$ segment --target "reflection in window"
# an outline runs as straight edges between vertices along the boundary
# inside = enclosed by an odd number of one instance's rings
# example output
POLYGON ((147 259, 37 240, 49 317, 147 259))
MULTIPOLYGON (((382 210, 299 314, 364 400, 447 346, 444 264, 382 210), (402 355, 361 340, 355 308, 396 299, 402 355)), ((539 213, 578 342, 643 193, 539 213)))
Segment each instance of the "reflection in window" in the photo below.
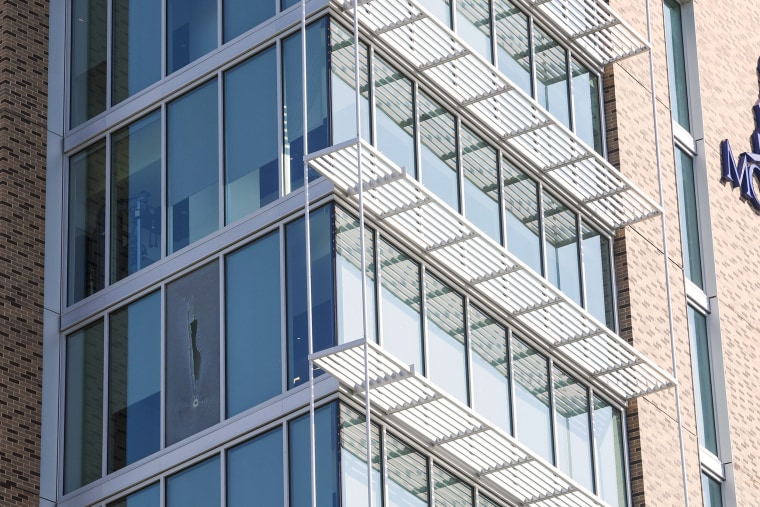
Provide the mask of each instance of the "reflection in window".
POLYGON ((420 266, 383 240, 379 243, 379 264, 381 268, 381 286, 382 312, 381 316, 382 342, 383 347, 406 364, 414 365, 417 372, 423 373, 420 309, 420 266))
POLYGON ((577 303, 581 304, 579 254, 578 245, 578 235, 575 214, 553 198, 550 194, 543 192, 543 198, 545 243, 547 263, 547 279, 577 303))
POLYGON ((167 285, 166 296, 166 442, 168 446, 219 422, 220 412, 220 357, 219 336, 220 320, 219 287, 219 267, 217 262, 213 262, 167 285))
POLYGON ((105 143, 101 142, 71 158, 69 170, 68 289, 68 303, 72 304, 104 288, 105 255, 106 157, 105 143))
POLYGON ((242 507, 251 505, 252 499, 256 499, 255 504, 265 506, 284 506, 283 447, 283 430, 279 427, 231 449, 227 452, 226 473, 226 498, 228 507, 242 507))
POLYGON ((710 349, 708 338, 706 317, 691 307, 688 307, 688 322, 691 344, 694 358, 692 365, 694 372, 694 391, 697 416, 697 427, 700 445, 714 454, 718 454, 715 413, 712 385, 712 379, 710 349))
POLYGON ((162 30, 161 21, 161 2, 149 0, 123 0, 112 2, 113 29, 112 36, 112 104, 116 104, 156 82, 161 78, 161 52, 156 49, 161 47, 162 30))
MULTIPOLYGON (((363 318, 362 284, 364 281, 361 275, 361 252, 359 222, 351 216, 337 208, 335 213, 336 263, 338 338, 338 343, 344 343, 356 340, 364 337, 363 318)), ((372 230, 367 228, 365 232, 365 244, 367 316, 367 327, 369 340, 376 342, 375 291, 374 234, 372 230)))
POLYGON ((459 206, 455 119, 440 106, 424 95, 420 94, 418 100, 420 111, 420 139, 422 183, 445 202, 453 209, 459 211, 459 206))
POLYGON ((221 501, 220 457, 216 456, 169 477, 166 482, 166 507, 210 507, 219 506, 221 501))
POLYGON ((515 408, 516 426, 518 440, 526 445, 549 462, 553 463, 554 457, 552 437, 548 363, 546 358, 516 338, 512 339, 515 386, 516 406, 515 408))
POLYGON ((64 494, 102 477, 102 445, 103 397, 104 323, 100 321, 69 336, 66 341, 66 357, 64 441, 64 457, 63 470, 64 494))
POLYGON ((553 39, 543 33, 534 24, 534 42, 536 82, 537 88, 537 102, 544 107, 559 121, 567 126, 570 126, 569 104, 567 74, 567 58, 566 51, 553 39))
POLYGON ((405 444, 398 440, 390 434, 386 434, 385 443, 387 486, 387 507, 428 507, 429 492, 427 463, 424 457, 405 444))
POLYGON ((488 61, 492 61, 491 40, 491 24, 489 4, 489 0, 456 0, 457 14, 457 32, 465 41, 488 61))
MULTIPOLYGON (((300 31, 282 42, 283 120, 283 135, 285 170, 290 182, 289 192, 303 186, 303 158, 304 152, 301 35, 300 31)), ((330 137, 328 98, 328 72, 327 68, 328 28, 328 18, 323 18, 307 26, 306 39, 307 56, 306 60, 308 152, 312 153, 328 146, 330 137)), ((310 168, 309 181, 315 179, 319 174, 310 168)))
POLYGON ((71 63, 70 124, 72 128, 104 111, 106 107, 107 75, 107 4, 107 0, 73 0, 71 16, 72 21, 71 34, 71 63))
POLYGON ((375 88, 376 142, 378 150, 399 166, 406 169, 409 174, 416 178, 414 135, 414 119, 413 92, 412 83, 401 74, 378 57, 373 57, 373 73, 375 88))
POLYGON ((436 17, 444 23, 447 27, 451 27, 451 0, 420 0, 420 4, 436 17))
POLYGON ((667 57, 671 113, 673 119, 685 129, 690 131, 690 122, 687 85, 681 5, 676 0, 664 0, 664 22, 667 57))
MULTIPOLYGON (((338 437, 338 406, 336 402, 315 410, 314 433, 315 437, 316 507, 332 507, 338 505, 339 494, 338 437)), ((308 414, 290 422, 289 427, 289 446, 288 451, 289 461, 290 507, 311 507, 311 474, 310 418, 308 414)))
POLYGON ((280 272, 280 235, 276 232, 258 240, 226 257, 225 283, 226 293, 226 406, 227 416, 230 417, 281 393, 282 389, 282 358, 280 272))
POLYGON ((507 433, 511 434, 509 367, 509 361, 506 330, 471 304, 469 310, 470 341, 472 353, 473 408, 507 433))
POLYGON ((108 507, 160 507, 160 484, 157 483, 153 485, 131 494, 115 502, 108 504, 108 507))
POLYGON ((168 253, 173 253, 218 229, 218 109, 216 80, 212 80, 168 104, 167 133, 168 225, 168 253))
POLYGON ((497 156, 496 151, 487 144, 464 127, 459 130, 462 154, 462 167, 464 175, 464 213, 467 218, 495 241, 501 244, 501 236, 499 214, 499 194, 497 156))
POLYGON ((704 473, 702 473, 702 483, 703 505, 705 507, 722 507, 723 505, 721 483, 704 473))
POLYGON ((464 327, 464 311, 462 297, 427 272, 425 277, 426 305, 426 322, 428 361, 427 372, 431 381, 448 393, 459 399, 462 403, 468 404, 464 327))
POLYGON ((192 62, 209 52, 217 46, 217 0, 168 0, 167 9, 167 73, 172 73, 192 62))
POLYGON ((160 445, 161 340, 161 292, 155 292, 112 314, 109 320, 110 327, 109 380, 109 473, 128 465, 158 450, 160 445))
POLYGON ((537 273, 542 273, 540 227, 537 192, 537 186, 535 182, 502 158, 502 167, 504 182, 504 200, 507 235, 506 241, 507 249, 537 273))
POLYGON ((274 0, 223 0, 223 23, 224 43, 231 40, 275 15, 275 11, 276 5, 274 0))
POLYGON ((697 200, 693 159, 688 155, 679 149, 675 147, 675 165, 677 182, 682 252, 684 267, 684 273, 689 280, 699 287, 703 288, 702 263, 700 245, 700 234, 698 220, 697 200))
MULTIPOLYGON (((300 218, 286 226, 286 266, 287 312, 288 388, 292 388, 309 381, 307 301, 306 292, 307 288, 305 226, 304 219, 300 218)), ((310 230, 312 329, 313 351, 316 352, 333 346, 335 341, 335 320, 333 244, 333 206, 325 206, 310 213, 310 230)), ((314 371, 315 377, 323 372, 320 368, 314 371)))
POLYGON ((162 200, 161 177, 161 117, 159 111, 112 135, 111 166, 112 175, 111 224, 111 282, 115 282, 153 263, 161 257, 161 204, 162 200))
POLYGON ((497 41, 497 62, 499 70, 527 94, 531 96, 531 76, 530 43, 527 17, 509 2, 501 0, 492 3, 495 10, 495 30, 497 41))
POLYGON ((438 466, 433 466, 433 482, 435 502, 435 507, 472 507, 472 489, 460 479, 450 474, 438 466))
POLYGON ((226 200, 226 223, 231 223, 276 200, 280 196, 277 129, 272 127, 277 124, 277 87, 275 77, 277 73, 276 51, 273 47, 260 53, 224 74, 224 132, 226 200))
POLYGON ((571 60, 574 118, 574 130, 580 138, 599 153, 603 152, 601 117, 599 100, 600 94, 599 77, 584 66, 571 60))
POLYGON ((588 390, 575 380, 558 368, 554 367, 553 372, 555 413, 557 442, 557 461, 560 469, 589 490, 593 490, 594 483, 591 450, 591 441, 588 390))
MULTIPOLYGON (((366 507, 368 503, 367 488, 367 458, 365 417, 342 403, 340 407, 341 427, 341 467, 342 505, 354 507, 366 507)), ((381 473, 380 432, 376 426, 372 425, 371 431, 372 447, 372 468, 373 506, 382 507, 382 497, 383 485, 381 473)))
POLYGON ((582 231, 583 243, 582 243, 586 305, 587 310, 595 317, 614 331, 614 310, 611 263, 609 239, 596 231, 583 224, 582 231))
POLYGON ((609 404, 594 395, 594 429, 596 448, 597 469, 599 476, 599 482, 598 493, 601 498, 612 505, 621 507, 627 505, 626 500, 627 494, 626 490, 622 419, 621 412, 615 409, 609 404))
MULTIPOLYGON (((336 144, 356 138, 356 103, 353 35, 337 23, 332 23, 330 27, 331 45, 331 77, 332 139, 332 143, 336 144)), ((370 116, 369 87, 368 50, 365 45, 360 44, 360 74, 362 138, 368 141, 371 139, 370 116)))

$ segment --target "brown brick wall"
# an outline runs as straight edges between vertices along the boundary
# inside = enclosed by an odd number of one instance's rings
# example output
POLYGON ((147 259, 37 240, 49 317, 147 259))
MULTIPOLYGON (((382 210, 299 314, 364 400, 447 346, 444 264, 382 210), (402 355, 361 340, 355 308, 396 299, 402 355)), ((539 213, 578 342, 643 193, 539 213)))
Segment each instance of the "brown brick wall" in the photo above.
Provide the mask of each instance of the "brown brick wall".
POLYGON ((48 21, 48 3, 43 1, 0 1, 0 506, 38 506, 42 364, 42 316, 43 294, 44 216, 48 21))

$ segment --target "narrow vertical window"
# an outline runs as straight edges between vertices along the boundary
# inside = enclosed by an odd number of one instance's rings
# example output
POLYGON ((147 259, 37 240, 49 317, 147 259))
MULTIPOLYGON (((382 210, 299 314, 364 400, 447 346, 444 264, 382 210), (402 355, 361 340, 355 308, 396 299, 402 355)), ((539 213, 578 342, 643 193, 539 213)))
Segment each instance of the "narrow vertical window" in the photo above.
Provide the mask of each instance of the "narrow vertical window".
POLYGON ((569 99, 567 72, 567 52, 553 39, 534 26, 534 39, 536 86, 537 92, 536 100, 558 120, 566 126, 570 126, 569 99))
POLYGON ((161 112, 156 112, 113 134, 111 154, 111 256, 110 279, 112 283, 140 270, 160 259, 162 235, 161 218, 162 193, 161 180, 161 112))
POLYGON ((158 450, 160 445, 161 335, 161 292, 156 292, 133 303, 111 315, 110 322, 109 389, 109 473, 128 465, 158 450))
POLYGON ((519 440, 545 459, 550 463, 554 463, 554 455, 551 419, 551 410, 548 362, 546 358, 515 337, 512 341, 516 404, 515 411, 517 436, 519 440))
POLYGON ((219 290, 219 264, 214 262, 195 271, 168 285, 166 291, 166 361, 165 369, 166 381, 166 446, 170 445, 220 422, 220 354, 219 339, 220 317, 219 290))
POLYGON ((280 234, 275 232, 227 256, 225 273, 226 303, 226 411, 229 418, 282 392, 281 285, 280 280, 280 234))
POLYGON ((600 91, 599 76, 592 72, 583 65, 571 60, 573 98, 574 116, 574 130, 578 136, 598 153, 603 153, 602 124, 600 106, 600 91))
POLYGON ((594 485, 591 449, 591 435, 588 390, 572 377, 554 366, 553 371, 556 430, 557 438, 557 460, 560 469, 589 490, 593 490, 594 485))
POLYGON ((400 167, 406 170, 411 176, 416 177, 415 150, 414 135, 415 121, 413 99, 413 84, 397 71, 378 57, 373 57, 373 76, 375 88, 374 96, 376 107, 375 115, 376 125, 376 142, 378 150, 400 167))
POLYGON ((422 180, 423 184, 450 206, 454 210, 459 211, 459 199, 457 161, 456 129, 454 117, 439 105, 421 93, 418 102, 420 110, 420 134, 421 166, 422 180))
POLYGON ((387 507, 424 507, 429 505, 429 487, 427 463, 423 456, 390 434, 387 434, 384 442, 387 467, 387 507))
POLYGON ((218 229, 219 224, 218 187, 219 182, 217 81, 213 80, 186 94, 168 105, 167 132, 168 228, 168 253, 173 253, 218 229))
POLYGON ((191 63, 217 47, 217 0, 168 0, 167 9, 167 74, 172 73, 191 63))
POLYGON ((612 330, 615 326, 614 317, 614 305, 612 279, 612 266, 609 239, 593 229, 583 224, 582 233, 582 243, 586 305, 587 311, 612 330))
POLYGON ((103 397, 104 323, 100 321, 69 336, 66 341, 66 359, 65 398, 63 491, 67 493, 100 478, 102 474, 103 397))
POLYGON ((707 330, 707 321, 706 317, 691 307, 688 307, 688 322, 690 338, 692 348, 694 379, 694 390, 697 415, 697 426, 700 445, 717 456, 718 449, 711 365, 710 348, 707 330))
POLYGON ((580 275, 577 222, 577 218, 575 214, 544 191, 543 196, 543 203, 545 242, 547 269, 546 275, 547 279, 580 305, 581 304, 580 275))
POLYGON ((227 452, 226 471, 226 498, 228 507, 239 507, 250 506, 253 498, 258 505, 284 506, 284 497, 285 487, 283 473, 283 429, 279 427, 231 449, 227 452))
POLYGON ((497 243, 501 243, 501 236, 499 214, 499 190, 497 152, 481 139, 462 126, 460 135, 464 189, 464 215, 497 243))
POLYGON ((158 81, 161 77, 161 50, 162 30, 161 23, 162 15, 161 2, 146 0, 114 0, 112 6, 113 25, 112 38, 112 104, 118 103, 158 81))
POLYGON ((167 478, 166 483, 166 507, 180 507, 195 506, 213 507, 221 505, 221 484, 220 461, 219 455, 191 467, 167 478))
POLYGON ((664 0, 664 17, 665 37, 667 56, 669 87, 672 118, 681 126, 690 132, 690 120, 686 72, 681 5, 674 0, 664 0))
MULTIPOLYGON (((286 272, 287 308, 288 388, 292 388, 309 381, 307 291, 305 220, 301 218, 286 226, 286 272)), ((333 346, 335 342, 334 253, 333 206, 326 206, 312 212, 310 218, 311 294, 312 331, 313 351, 316 352, 333 346)), ((323 370, 319 369, 314 372, 315 376, 321 374, 323 370)))
MULTIPOLYGON (((366 429, 364 415, 357 412, 342 403, 340 409, 341 426, 340 435, 341 448, 340 459, 342 505, 356 507, 368 507, 368 501, 366 429)), ((381 470, 382 461, 380 443, 380 430, 373 424, 371 428, 372 493, 374 506, 383 507, 383 482, 381 470)))
POLYGON ((694 160, 681 150, 675 147, 675 164, 677 183, 682 252, 685 276, 698 287, 703 288, 703 280, 699 223, 694 167, 694 160))
MULTIPOLYGON (((337 23, 332 23, 330 27, 331 47, 331 79, 330 84, 332 124, 332 143, 336 144, 356 138, 356 120, 355 61, 353 35, 337 23)), ((360 107, 362 126, 362 138, 368 141, 372 139, 370 124, 370 119, 368 48, 360 43, 359 70, 359 84, 361 92, 360 107)))
POLYGON ((105 218, 106 196, 106 144, 102 142, 70 158, 69 177, 68 251, 68 303, 72 304, 104 288, 105 278, 105 218))
POLYGON ((528 95, 531 95, 531 57, 528 19, 520 10, 507 1, 501 0, 492 3, 495 10, 495 31, 497 43, 497 63, 499 70, 528 95))
POLYGON ((275 0, 223 0, 223 24, 224 42, 227 42, 240 35, 270 18, 275 16, 275 11, 276 5, 275 0))
POLYGON ((506 244, 508 250, 537 273, 542 273, 542 263, 540 229, 540 218, 538 206, 538 189, 536 183, 523 173, 511 165, 506 159, 502 158, 502 168, 504 183, 504 203, 506 223, 506 244))
POLYGON ((468 404, 468 394, 465 343, 463 298, 428 272, 425 277, 425 307, 427 342, 428 357, 429 363, 426 370, 431 381, 440 387, 446 392, 460 400, 464 404, 468 404))
MULTIPOLYGON (((314 414, 316 489, 316 507, 334 507, 339 498, 338 427, 338 403, 332 403, 316 410, 314 414)), ((311 481, 310 436, 310 417, 308 414, 290 422, 289 427, 289 442, 288 455, 289 461, 290 507, 310 507, 312 494, 310 486, 311 481)))
POLYGON ((278 145, 277 136, 277 87, 276 83, 277 65, 275 48, 269 48, 224 74, 224 134, 226 201, 226 223, 231 223, 278 199, 280 193, 278 145))
POLYGON ((705 507, 723 507, 722 492, 722 487, 721 483, 704 473, 702 473, 702 483, 703 505, 705 507))
POLYGON ((627 495, 625 473, 625 459, 623 441, 622 413, 600 398, 594 396, 593 406, 594 430, 596 449, 597 468, 599 476, 599 483, 597 489, 599 496, 605 501, 614 506, 623 507, 627 505, 627 495))
POLYGON ((106 107, 107 83, 107 56, 108 52, 107 41, 107 0, 74 0, 72 4, 71 23, 71 65, 70 124, 73 128, 104 111, 106 107))

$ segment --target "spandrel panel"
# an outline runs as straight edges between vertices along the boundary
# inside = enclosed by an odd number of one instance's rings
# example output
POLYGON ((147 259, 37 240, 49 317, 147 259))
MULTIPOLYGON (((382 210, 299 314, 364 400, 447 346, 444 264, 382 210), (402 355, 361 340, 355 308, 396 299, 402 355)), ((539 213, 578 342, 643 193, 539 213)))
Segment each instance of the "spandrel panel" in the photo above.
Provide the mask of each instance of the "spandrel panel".
POLYGON ((226 380, 227 416, 230 417, 281 393, 282 389, 282 358, 280 256, 280 235, 276 231, 227 256, 226 264, 226 380))
POLYGON ((227 453, 227 468, 226 493, 227 507, 246 507, 251 505, 254 498, 256 505, 267 506, 284 506, 283 448, 284 442, 282 429, 279 427, 231 449, 227 453))
POLYGON ((103 370, 104 354, 104 323, 100 321, 69 336, 66 342, 66 359, 63 481, 64 494, 102 477, 103 370))
POLYGON ((166 292, 166 444, 168 446, 219 422, 220 415, 220 345, 219 266, 215 261, 167 285, 166 292))
POLYGON ((109 387, 109 472, 117 470, 159 450, 160 438, 161 333, 161 301, 160 292, 155 292, 112 314, 110 320, 109 387))

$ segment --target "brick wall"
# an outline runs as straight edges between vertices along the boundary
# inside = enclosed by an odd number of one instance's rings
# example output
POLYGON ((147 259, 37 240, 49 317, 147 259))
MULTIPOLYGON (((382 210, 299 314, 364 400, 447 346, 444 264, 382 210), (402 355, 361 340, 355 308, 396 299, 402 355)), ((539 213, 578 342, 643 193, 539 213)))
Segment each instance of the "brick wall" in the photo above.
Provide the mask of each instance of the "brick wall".
POLYGON ((46 113, 48 26, 48 5, 46 1, 0 1, 0 506, 38 506, 42 364, 42 320, 43 286, 46 113))

